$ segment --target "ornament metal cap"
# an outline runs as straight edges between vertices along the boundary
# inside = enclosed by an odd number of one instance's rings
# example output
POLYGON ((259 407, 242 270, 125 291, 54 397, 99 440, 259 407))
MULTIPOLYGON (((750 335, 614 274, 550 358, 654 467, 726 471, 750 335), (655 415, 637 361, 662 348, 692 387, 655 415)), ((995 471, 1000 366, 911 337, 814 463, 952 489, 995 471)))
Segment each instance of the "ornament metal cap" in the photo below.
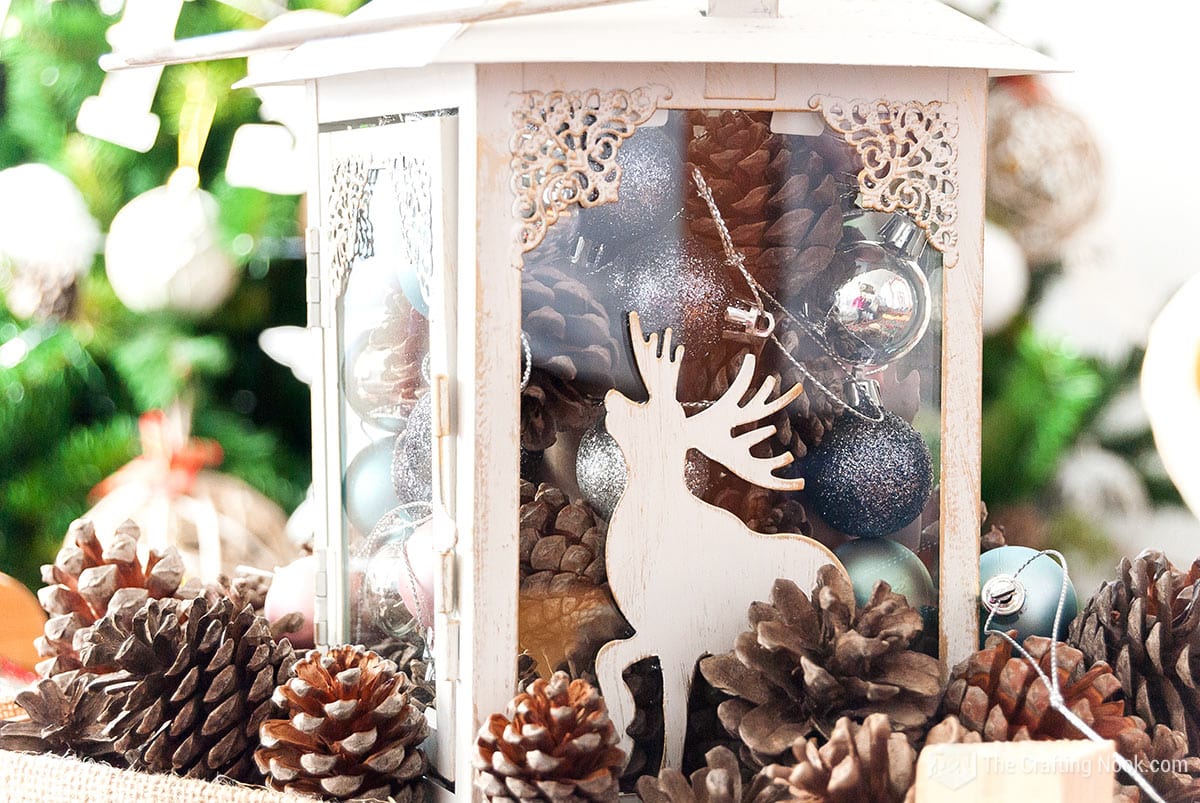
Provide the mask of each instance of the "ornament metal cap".
POLYGON ((899 252, 918 262, 926 248, 927 240, 925 234, 907 213, 894 213, 881 228, 879 234, 881 241, 892 246, 899 252))
POLYGON ((845 402, 848 406, 861 412, 865 406, 869 414, 877 416, 882 407, 879 384, 876 380, 866 377, 856 376, 847 380, 843 386, 843 391, 845 402))
POLYGON ((1007 574, 998 574, 987 581, 981 591, 981 601, 986 609, 997 616, 1005 616, 1017 613, 1023 608, 1026 596, 1025 586, 1014 576, 1007 574))
POLYGON ((726 321, 739 327, 741 331, 728 331, 724 333, 726 338, 749 342, 770 337, 775 330, 776 322, 774 315, 759 305, 750 305, 748 309, 735 304, 727 307, 724 317, 726 321))

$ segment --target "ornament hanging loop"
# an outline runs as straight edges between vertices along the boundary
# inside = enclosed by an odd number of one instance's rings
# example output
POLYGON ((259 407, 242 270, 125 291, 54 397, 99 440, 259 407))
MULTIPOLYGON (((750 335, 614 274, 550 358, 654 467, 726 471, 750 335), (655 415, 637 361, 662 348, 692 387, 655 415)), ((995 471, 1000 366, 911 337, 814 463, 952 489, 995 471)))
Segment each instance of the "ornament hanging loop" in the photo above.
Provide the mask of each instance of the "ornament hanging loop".
POLYGON ((726 321, 739 327, 739 331, 726 331, 725 338, 750 343, 771 337, 775 330, 776 322, 774 315, 759 305, 753 305, 747 308, 731 304, 726 310, 724 316, 726 321))
POLYGON ((998 616, 1007 616, 1019 612, 1024 605, 1026 596, 1025 586, 1014 576, 1006 574, 999 574, 988 580, 981 591, 981 597, 984 607, 992 614, 998 616))

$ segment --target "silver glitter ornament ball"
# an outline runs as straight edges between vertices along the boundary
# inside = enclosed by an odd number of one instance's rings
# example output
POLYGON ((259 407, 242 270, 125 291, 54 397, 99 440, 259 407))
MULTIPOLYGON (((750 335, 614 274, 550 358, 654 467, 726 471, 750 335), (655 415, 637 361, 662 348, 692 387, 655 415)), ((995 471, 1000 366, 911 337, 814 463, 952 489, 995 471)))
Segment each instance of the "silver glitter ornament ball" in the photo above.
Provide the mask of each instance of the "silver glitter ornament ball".
POLYGON ((932 491, 932 459, 928 448, 919 434, 906 421, 884 409, 881 421, 865 420, 846 411, 842 414, 818 446, 811 450, 802 467, 806 483, 805 496, 812 510, 835 529, 852 536, 882 536, 898 531, 913 521, 920 514, 932 491))
POLYGON ((404 433, 396 438, 392 467, 392 476, 396 495, 402 503, 432 502, 432 426, 431 395, 427 393, 418 400, 409 417, 404 433))
POLYGON ((619 256, 607 268, 611 291, 620 308, 615 318, 622 321, 629 312, 637 312, 641 318, 643 331, 649 333, 672 327, 675 342, 697 349, 713 345, 721 339, 726 328, 725 313, 732 299, 725 264, 718 254, 692 239, 680 240, 664 234, 656 236, 619 256))
POLYGON ((628 244, 649 234, 666 224, 683 206, 682 159, 666 128, 642 128, 618 146, 616 161, 621 169, 616 201, 583 210, 580 217, 580 233, 589 240, 602 244, 612 253, 618 252, 628 244))
MULTIPOLYGON (((626 486, 627 478, 627 468, 623 454, 615 439, 607 432, 603 416, 583 434, 578 448, 576 464, 576 480, 582 494, 595 511, 606 520, 610 519, 626 486)), ((709 469, 706 459, 697 452, 689 452, 684 470, 684 477, 688 488, 694 495, 702 496, 707 489, 710 478, 709 469)))
POLYGON ((615 439, 606 431, 602 418, 584 433, 578 447, 576 463, 576 480, 582 493, 589 504, 605 519, 609 519, 625 489, 627 476, 627 468, 623 454, 615 439))

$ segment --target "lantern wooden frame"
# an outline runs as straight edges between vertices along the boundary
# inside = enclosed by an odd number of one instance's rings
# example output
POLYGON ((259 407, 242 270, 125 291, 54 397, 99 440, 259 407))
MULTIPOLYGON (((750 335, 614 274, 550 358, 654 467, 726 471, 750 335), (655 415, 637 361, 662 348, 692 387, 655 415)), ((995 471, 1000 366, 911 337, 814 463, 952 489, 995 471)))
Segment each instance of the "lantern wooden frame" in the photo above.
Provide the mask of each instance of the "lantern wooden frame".
MULTIPOLYGON (((510 699, 516 680, 517 628, 519 375, 522 244, 534 243, 561 210, 542 210, 523 218, 510 210, 534 195, 515 178, 523 165, 517 143, 522 109, 538 111, 549 93, 594 93, 602 108, 615 94, 634 109, 629 126, 666 109, 741 109, 819 116, 865 155, 859 185, 866 207, 910 212, 943 256, 941 369, 940 654, 944 666, 958 662, 977 647, 978 542, 980 515, 981 318, 986 102, 988 75, 1054 70, 1054 64, 930 0, 709 0, 706 16, 700 3, 663 0, 531 17, 398 30, 388 11, 412 10, 412 1, 377 0, 347 21, 352 37, 304 43, 274 70, 249 77, 247 84, 305 83, 312 126, 303 134, 311 162, 308 233, 310 326, 320 334, 319 370, 313 388, 314 481, 328 539, 319 545, 319 639, 341 640, 347 595, 343 532, 337 317, 339 286, 328 235, 328 150, 317 132, 342 123, 457 108, 456 183, 446 188, 446 255, 431 308, 436 523, 442 559, 436 579, 435 660, 438 667, 438 768, 446 779, 457 779, 457 799, 471 800, 471 743, 481 723, 510 699), (932 155, 914 160, 895 155, 906 145, 894 129, 915 119, 916 150, 932 155), (364 31, 373 16, 388 24, 378 34, 364 31)), ((768 589, 745 589, 749 600, 768 589)))

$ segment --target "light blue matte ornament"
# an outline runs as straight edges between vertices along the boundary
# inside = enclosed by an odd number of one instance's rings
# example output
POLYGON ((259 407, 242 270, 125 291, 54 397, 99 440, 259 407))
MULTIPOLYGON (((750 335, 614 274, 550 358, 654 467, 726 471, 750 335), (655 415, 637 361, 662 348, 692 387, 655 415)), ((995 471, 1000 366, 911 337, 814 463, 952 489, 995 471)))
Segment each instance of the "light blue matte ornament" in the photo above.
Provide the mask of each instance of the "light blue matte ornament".
MULTIPOLYGON (((1063 569, 1053 557, 1024 546, 1004 546, 984 553, 980 559, 980 610, 981 644, 984 639, 982 629, 991 610, 996 610, 990 628, 1001 631, 1016 630, 1018 643, 1032 635, 1052 638, 1053 624, 1064 580, 1063 569)), ((1057 636, 1061 641, 1077 612, 1076 593, 1068 578, 1063 612, 1057 636)))
POLYGON ((886 538, 861 538, 848 541, 837 548, 835 553, 848 573, 854 590, 856 604, 861 608, 869 601, 877 581, 885 580, 894 592, 904 596, 910 606, 920 609, 933 608, 937 603, 937 595, 930 573, 918 556, 902 544, 886 538))
POLYGON ((424 317, 428 319, 429 310, 421 277, 417 269, 408 262, 400 266, 398 270, 399 283, 402 291, 414 310, 424 317))
POLYGON ((349 522, 359 533, 368 534, 385 514, 402 503, 396 492, 392 477, 392 462, 396 438, 390 437, 374 441, 357 454, 347 468, 344 479, 344 505, 349 522))

